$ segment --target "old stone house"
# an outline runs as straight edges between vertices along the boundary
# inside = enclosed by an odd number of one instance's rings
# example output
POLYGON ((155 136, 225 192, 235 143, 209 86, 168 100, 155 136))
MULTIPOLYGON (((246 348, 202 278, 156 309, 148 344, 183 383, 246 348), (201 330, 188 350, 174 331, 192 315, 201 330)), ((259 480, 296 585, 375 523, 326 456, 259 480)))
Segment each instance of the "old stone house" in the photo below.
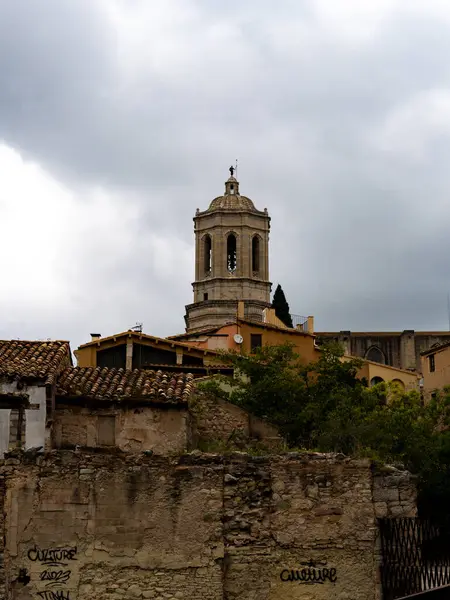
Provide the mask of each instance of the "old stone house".
POLYGON ((114 447, 127 452, 151 451, 160 454, 185 451, 190 445, 188 401, 193 392, 193 375, 182 373, 167 373, 159 371, 72 367, 64 370, 58 379, 56 394, 56 409, 52 432, 52 448, 109 448, 114 447))
POLYGON ((15 447, 19 444, 25 448, 44 447, 48 441, 55 405, 56 382, 61 371, 72 363, 69 343, 64 341, 40 341, 0 340, 0 457, 10 446, 15 447))

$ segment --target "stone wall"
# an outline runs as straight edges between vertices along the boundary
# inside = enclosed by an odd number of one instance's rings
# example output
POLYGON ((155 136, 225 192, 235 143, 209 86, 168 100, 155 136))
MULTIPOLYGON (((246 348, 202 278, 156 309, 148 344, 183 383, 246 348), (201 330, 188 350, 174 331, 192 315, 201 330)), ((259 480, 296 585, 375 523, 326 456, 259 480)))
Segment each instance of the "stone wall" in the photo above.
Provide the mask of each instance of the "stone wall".
POLYGON ((269 423, 257 418, 241 408, 226 401, 210 396, 206 393, 199 392, 189 401, 189 410, 191 417, 191 437, 193 447, 213 448, 215 444, 225 444, 236 448, 248 446, 249 441, 261 442, 261 444, 269 448, 273 448, 282 444, 282 439, 276 428, 269 423))
MULTIPOLYGON (((369 460, 350 460, 342 456, 294 453, 282 456, 252 457, 241 452, 225 456, 196 452, 173 458, 131 454, 118 456, 70 451, 54 451, 45 455, 6 459, 0 469, 6 480, 5 568, 7 573, 8 599, 79 600, 124 600, 130 598, 149 598, 157 600, 280 600, 319 599, 366 600, 378 598, 377 569, 377 504, 372 493, 375 488, 409 490, 410 500, 414 493, 410 476, 396 471, 374 477, 369 460)), ((385 494, 382 510, 398 507, 400 494, 385 494)), ((414 505, 407 501, 404 515, 414 514, 414 505)))
POLYGON ((188 414, 186 408, 159 408, 155 406, 127 407, 116 409, 106 407, 99 410, 77 406, 65 406, 58 402, 58 408, 55 412, 52 432, 53 446, 57 448, 79 447, 92 447, 115 446, 126 452, 152 451, 163 455, 182 452, 188 448, 189 429, 188 424, 188 414))

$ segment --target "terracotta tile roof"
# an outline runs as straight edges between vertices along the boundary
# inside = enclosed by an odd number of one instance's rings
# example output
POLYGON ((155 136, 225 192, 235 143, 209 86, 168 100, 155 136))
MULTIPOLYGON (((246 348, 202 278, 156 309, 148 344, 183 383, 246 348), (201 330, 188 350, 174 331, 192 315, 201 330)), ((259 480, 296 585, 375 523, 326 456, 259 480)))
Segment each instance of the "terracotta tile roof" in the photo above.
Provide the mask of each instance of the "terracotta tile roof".
POLYGON ((72 367, 64 370, 59 377, 57 385, 57 396, 71 398, 78 397, 92 400, 109 401, 120 401, 135 399, 152 401, 156 403, 179 404, 186 403, 194 388, 192 375, 181 373, 167 373, 160 371, 136 369, 132 370, 85 367, 72 367))
POLYGON ((11 340, 0 340, 0 377, 43 380, 45 384, 53 384, 59 372, 64 368, 72 364, 69 341, 33 341, 11 340))

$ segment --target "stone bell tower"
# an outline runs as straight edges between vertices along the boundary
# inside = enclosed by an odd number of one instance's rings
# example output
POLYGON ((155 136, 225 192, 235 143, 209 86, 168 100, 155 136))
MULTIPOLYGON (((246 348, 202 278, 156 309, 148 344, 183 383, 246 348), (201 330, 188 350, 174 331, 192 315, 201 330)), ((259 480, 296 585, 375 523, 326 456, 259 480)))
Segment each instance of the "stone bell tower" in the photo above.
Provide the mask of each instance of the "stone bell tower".
POLYGON ((230 176, 225 183, 225 193, 212 201, 207 209, 203 211, 197 210, 194 218, 195 244, 195 280, 193 284, 194 298, 193 304, 187 305, 185 319, 187 332, 236 321, 237 301, 244 301, 245 313, 248 318, 262 320, 262 311, 270 305, 271 284, 269 280, 269 241, 270 219, 267 210, 259 211, 248 197, 240 195, 238 182, 234 175, 234 168, 230 166, 230 176))

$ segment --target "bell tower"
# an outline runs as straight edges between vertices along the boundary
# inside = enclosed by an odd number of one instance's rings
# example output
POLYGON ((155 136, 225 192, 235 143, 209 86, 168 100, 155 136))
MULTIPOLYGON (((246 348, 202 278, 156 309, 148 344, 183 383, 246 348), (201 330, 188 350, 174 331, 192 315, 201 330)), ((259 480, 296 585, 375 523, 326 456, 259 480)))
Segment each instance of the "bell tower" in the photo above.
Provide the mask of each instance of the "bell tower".
POLYGON ((193 284, 194 298, 193 304, 187 305, 185 319, 187 332, 208 327, 218 326, 236 320, 237 301, 244 301, 246 316, 258 320, 262 320, 262 311, 270 305, 271 284, 269 280, 269 240, 270 218, 266 209, 259 211, 248 197, 240 195, 239 183, 234 176, 234 168, 230 166, 230 176, 225 183, 225 193, 212 201, 207 209, 203 211, 197 210, 194 219, 195 245, 195 280, 193 284))

